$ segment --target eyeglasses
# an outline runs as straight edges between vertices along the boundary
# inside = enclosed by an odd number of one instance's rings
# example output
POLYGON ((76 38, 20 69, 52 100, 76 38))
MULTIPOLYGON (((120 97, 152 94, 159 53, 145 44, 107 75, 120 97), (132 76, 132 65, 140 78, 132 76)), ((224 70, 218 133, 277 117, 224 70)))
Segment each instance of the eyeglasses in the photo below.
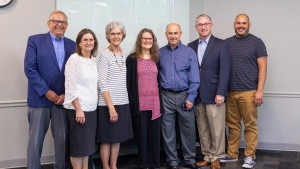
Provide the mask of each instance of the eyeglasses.
POLYGON ((93 39, 83 39, 82 42, 87 43, 89 42, 92 43, 96 40, 93 39))
POLYGON ((207 27, 209 25, 213 24, 211 23, 203 23, 205 24, 200 23, 195 26, 202 27, 202 26, 207 27))
POLYGON ((58 25, 60 23, 65 26, 66 25, 69 23, 67 21, 55 20, 48 20, 51 21, 55 24, 58 25))
POLYGON ((140 38, 145 41, 149 40, 147 41, 153 41, 153 38, 142 38, 144 37, 140 38))
POLYGON ((121 36, 123 34, 120 32, 116 33, 109 33, 110 36, 121 36))

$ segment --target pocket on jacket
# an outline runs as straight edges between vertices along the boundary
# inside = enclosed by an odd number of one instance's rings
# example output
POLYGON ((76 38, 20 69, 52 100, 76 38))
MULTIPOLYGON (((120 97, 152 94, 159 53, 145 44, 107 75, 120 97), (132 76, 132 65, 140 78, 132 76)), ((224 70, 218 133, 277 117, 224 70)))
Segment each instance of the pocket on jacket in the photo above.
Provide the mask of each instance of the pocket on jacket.
POLYGON ((210 82, 213 83, 218 83, 219 80, 217 79, 211 79, 210 82))

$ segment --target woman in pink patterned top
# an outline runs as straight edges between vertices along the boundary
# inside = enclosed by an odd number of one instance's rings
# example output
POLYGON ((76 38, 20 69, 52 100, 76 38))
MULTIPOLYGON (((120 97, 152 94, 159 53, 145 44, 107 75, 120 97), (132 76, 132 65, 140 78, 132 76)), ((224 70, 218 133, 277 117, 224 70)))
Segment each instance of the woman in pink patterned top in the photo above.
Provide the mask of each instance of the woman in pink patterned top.
POLYGON ((133 53, 129 55, 126 61, 127 73, 127 87, 129 99, 130 110, 132 114, 134 131, 135 136, 138 148, 139 168, 160 168, 160 116, 162 115, 163 107, 161 103, 158 81, 158 73, 159 69, 158 65, 159 57, 157 40, 152 30, 144 27, 139 33, 137 37, 133 53))

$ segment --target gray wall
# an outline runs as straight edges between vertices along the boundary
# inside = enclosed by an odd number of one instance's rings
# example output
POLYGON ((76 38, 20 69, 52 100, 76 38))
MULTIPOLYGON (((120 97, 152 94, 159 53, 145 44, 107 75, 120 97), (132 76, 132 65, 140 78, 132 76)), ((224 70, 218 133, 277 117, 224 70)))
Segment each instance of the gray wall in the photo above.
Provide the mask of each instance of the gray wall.
MULTIPOLYGON (((297 109, 300 102, 300 71, 298 65, 300 61, 299 53, 300 39, 300 33, 296 30, 300 24, 299 15, 300 2, 292 0, 280 1, 267 0, 263 1, 255 0, 248 0, 244 1, 232 0, 223 1, 215 0, 190 0, 190 42, 198 37, 193 26, 195 18, 201 13, 205 13, 211 16, 213 20, 214 26, 213 34, 221 38, 226 38, 234 34, 233 23, 235 16, 239 13, 247 13, 250 17, 252 24, 250 32, 262 38, 266 44, 269 56, 268 61, 268 74, 265 92, 265 103, 259 110, 259 148, 266 149, 295 150, 300 152, 300 136, 297 131, 300 127, 300 113, 297 109)), ((48 30, 46 23, 49 13, 55 9, 55 1, 27 0, 14 0, 13 4, 6 8, 0 9, 0 18, 1 24, 0 39, 0 49, 1 53, 0 62, 0 76, 1 80, 0 87, 0 112, 1 116, 0 121, 0 168, 5 168, 13 166, 26 165, 26 148, 28 136, 28 129, 26 101, 27 82, 23 72, 23 61, 26 44, 28 36, 34 34, 47 32, 48 30)), ((45 142, 42 156, 43 162, 52 162, 54 153, 51 133, 48 132, 45 142)), ((244 146, 243 140, 241 146, 244 146)))
MULTIPOLYGON (((26 101, 27 89, 27 81, 23 71, 23 60, 28 36, 37 33, 43 33, 48 31, 47 22, 49 15, 55 8, 55 1, 51 0, 14 0, 10 6, 0 9, 0 18, 1 24, 0 39, 0 77, 1 81, 0 86, 0 137, 0 168, 5 168, 13 166, 26 165, 26 151, 28 136, 28 127, 26 101)), ((48 133, 45 141, 43 153, 43 162, 53 161, 54 150, 53 149, 53 143, 51 133, 48 133)))

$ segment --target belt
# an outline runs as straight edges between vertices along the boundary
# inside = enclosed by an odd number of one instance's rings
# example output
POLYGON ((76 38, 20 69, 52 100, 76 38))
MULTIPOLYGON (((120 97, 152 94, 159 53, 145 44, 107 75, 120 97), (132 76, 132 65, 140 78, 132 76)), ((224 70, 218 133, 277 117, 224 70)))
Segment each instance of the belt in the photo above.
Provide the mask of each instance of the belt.
POLYGON ((160 88, 163 90, 173 93, 180 93, 188 90, 189 89, 180 90, 176 90, 170 89, 160 88))

